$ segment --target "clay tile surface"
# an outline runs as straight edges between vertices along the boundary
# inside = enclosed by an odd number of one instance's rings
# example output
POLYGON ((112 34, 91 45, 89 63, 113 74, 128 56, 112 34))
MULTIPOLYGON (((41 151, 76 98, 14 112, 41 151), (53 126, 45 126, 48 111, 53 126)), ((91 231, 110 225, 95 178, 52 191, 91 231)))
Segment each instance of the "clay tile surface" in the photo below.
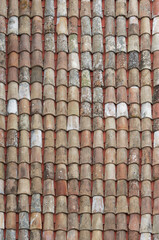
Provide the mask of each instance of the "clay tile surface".
POLYGON ((55 14, 54 9, 54 0, 47 0, 45 3, 45 11, 44 16, 53 16, 53 18, 55 14))
POLYGON ((13 16, 9 18, 8 25, 8 34, 11 34, 12 33, 17 35, 18 33, 18 17, 14 16, 13 16))
POLYGON ((6 17, 7 17, 7 5, 6 0, 2 0, 0 8, 0 15, 6 17))
MULTIPOLYGON (((154 13, 152 12, 154 11, 153 9, 151 13, 150 8, 150 1, 149 0, 143 1, 144 0, 140 1, 140 15, 139 13, 140 17, 144 17, 147 16, 147 17, 151 17, 152 14, 152 17, 154 13)), ((158 5, 156 3, 154 4, 153 3, 153 8, 157 7, 155 5, 155 4, 158 5)))
POLYGON ((0 0, 0 7, 0 240, 103 240, 159 240, 158 224, 159 220, 159 0, 66 0, 0 0))

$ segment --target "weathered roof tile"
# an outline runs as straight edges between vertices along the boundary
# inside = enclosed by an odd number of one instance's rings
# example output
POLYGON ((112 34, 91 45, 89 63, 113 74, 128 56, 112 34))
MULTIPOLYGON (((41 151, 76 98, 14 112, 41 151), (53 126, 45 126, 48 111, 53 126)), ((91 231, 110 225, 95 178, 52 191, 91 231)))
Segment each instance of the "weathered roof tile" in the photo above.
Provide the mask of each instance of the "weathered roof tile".
POLYGON ((91 27, 90 18, 86 16, 85 16, 81 18, 81 34, 84 35, 91 35, 91 27))
POLYGON ((82 0, 81 2, 81 6, 80 17, 82 17, 86 16, 91 17, 91 9, 90 0, 82 0))
POLYGON ((30 18, 27 16, 22 16, 20 17, 19 26, 19 33, 20 35, 25 34, 31 35, 30 34, 30 18))
POLYGON ((159 17, 155 17, 153 20, 152 34, 154 34, 159 33, 159 26, 158 28, 159 21, 159 17))
MULTIPOLYGON (((65 17, 59 17, 58 19, 57 17, 56 29, 58 36, 59 34, 63 34, 67 35, 68 34, 67 23, 67 18, 65 17)), ((52 31, 53 27, 53 25, 51 29, 52 31)), ((52 26, 53 24, 51 20, 52 26)))
POLYGON ((2 0, 0 10, 0 15, 6 17, 7 17, 7 5, 6 0, 2 0))
POLYGON ((106 52, 112 51, 115 52, 115 37, 111 36, 109 36, 105 38, 106 44, 106 52))
POLYGON ((140 18, 145 17, 149 17, 150 19, 151 15, 150 6, 150 1, 148 0, 145 1, 143 0, 140 1, 140 5, 139 14, 140 18))
POLYGON ((31 17, 33 17, 38 16, 43 17, 42 8, 41 0, 34 0, 32 1, 31 12, 31 17))
POLYGON ((29 0, 27 0, 24 2, 25 1, 20 1, 19 12, 19 16, 24 16, 25 15, 30 16, 30 7, 29 0))
POLYGON ((93 3, 93 17, 98 16, 99 17, 103 17, 102 10, 102 0, 94 0, 93 3))
POLYGON ((55 14, 54 9, 54 0, 46 0, 45 3, 45 10, 44 15, 45 17, 50 16, 54 17, 55 14))
POLYGON ((92 36, 85 35, 81 37, 81 51, 84 52, 92 52, 91 37, 92 36))
MULTIPOLYGON (((125 36, 126 37, 127 36, 126 27, 126 18, 122 16, 118 16, 117 19, 117 36, 125 36)), ((130 25, 130 21, 129 19, 129 23, 130 25)))
POLYGON ((133 16, 129 18, 129 23, 128 34, 129 36, 134 34, 139 35, 139 25, 138 18, 133 16))
POLYGON ((11 33, 18 35, 18 17, 14 16, 12 17, 10 17, 8 23, 8 34, 12 34, 11 33))
POLYGON ((78 0, 71 0, 70 2, 69 0, 69 5, 68 16, 69 18, 74 16, 78 18, 79 16, 79 11, 78 0))
POLYGON ((69 70, 74 69, 80 70, 78 69, 80 69, 79 60, 78 54, 73 52, 74 53, 70 53, 69 56, 69 65, 68 66, 69 70))
POLYGON ((57 3, 57 17, 62 17, 67 16, 66 1, 67 0, 58 0, 57 3))
MULTIPOLYGON (((62 34, 61 34, 57 36, 57 52, 62 52, 60 51, 64 52, 68 52, 67 45, 67 39, 66 35, 62 34)), ((55 46, 54 47, 55 49, 55 46)))
POLYGON ((133 16, 137 16, 138 18, 138 1, 136 0, 134 1, 132 0, 129 1, 129 6, 128 15, 129 17, 133 16))
POLYGON ((128 52, 135 51, 139 52, 139 37, 136 35, 131 35, 133 36, 129 36, 128 39, 128 52))
POLYGON ((115 1, 113 0, 110 1, 112 2, 105 1, 105 7, 104 14, 107 16, 111 16, 115 17, 115 1))
POLYGON ((69 36, 69 44, 68 42, 69 48, 69 52, 78 52, 78 42, 77 35, 75 34, 73 34, 69 36))
POLYGON ((121 16, 119 15, 123 16, 122 15, 126 17, 127 15, 127 8, 126 10, 127 6, 127 1, 125 0, 117 0, 116 3, 116 16, 121 16))
POLYGON ((126 38, 121 36, 119 37, 117 37, 117 52, 123 52, 121 51, 126 52, 126 38))
POLYGON ((102 29, 102 25, 101 18, 99 17, 95 17, 93 18, 92 29, 92 33, 93 35, 98 34, 103 34, 102 29))

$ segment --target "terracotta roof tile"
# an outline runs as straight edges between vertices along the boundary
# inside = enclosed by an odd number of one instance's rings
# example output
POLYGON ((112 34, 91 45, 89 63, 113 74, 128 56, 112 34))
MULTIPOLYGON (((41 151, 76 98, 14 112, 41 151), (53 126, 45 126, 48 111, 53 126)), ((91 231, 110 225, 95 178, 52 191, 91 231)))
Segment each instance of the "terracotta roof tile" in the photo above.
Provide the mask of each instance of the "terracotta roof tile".
POLYGON ((6 30, 5 17, 1 16, 0 16, 0 23, 1 25, 0 32, 6 34, 6 30))
POLYGON ((62 34, 61 34, 57 36, 57 52, 68 52, 67 43, 67 39, 66 35, 62 34))
POLYGON ((131 1, 133 0, 129 1, 129 6, 128 15, 129 17, 133 16, 137 16, 138 18, 138 1, 137 0, 133 1, 131 1))
POLYGON ((79 65, 79 61, 78 54, 74 52, 73 52, 69 54, 69 61, 68 68, 69 70, 74 69, 75 69, 79 70, 80 66, 79 65))
POLYGON ((12 34, 18 34, 18 17, 14 16, 13 16, 9 18, 8 27, 8 34, 14 33, 12 34))
MULTIPOLYGON (((41 17, 37 16, 35 16, 32 20, 32 34, 39 33, 43 34, 42 33, 42 21, 41 17)), ((45 29, 45 24, 44 26, 44 31, 45 29)))
POLYGON ((158 0, 151 1, 147 0, 119 0, 115 1, 87 0, 76 1, 55 0, 22 0, 2 1, 0 9, 0 121, 0 239, 13 240, 35 240, 39 239, 50 240, 84 240, 97 239, 122 240, 127 238, 131 240, 140 240, 158 239, 159 234, 157 226, 159 213, 158 206, 159 191, 158 176, 159 172, 158 149, 159 122, 158 99, 159 72, 158 25, 159 8, 158 0))
POLYGON ((0 11, 0 15, 6 17, 7 17, 7 7, 6 0, 3 0, 1 6, 0 11))
POLYGON ((158 215, 155 215, 153 218, 153 233, 158 233, 157 227, 158 215))
POLYGON ((54 9, 54 0, 48 0, 47 2, 46 0, 45 7, 45 11, 44 15, 45 17, 48 16, 53 16, 53 18, 55 14, 54 9))
POLYGON ((92 34, 94 35, 99 34, 103 34, 102 28, 102 24, 101 19, 100 17, 96 17, 94 18, 93 19, 92 32, 93 30, 92 34))
MULTIPOLYGON (((20 52, 25 51, 30 52, 30 45, 29 36, 25 34, 23 34, 20 39, 20 44, 19 48, 20 52)), ((12 34, 11 36, 13 36, 12 34)))
POLYGON ((76 0, 75 1, 71 0, 69 3, 68 16, 69 18, 75 16, 75 17, 79 17, 79 11, 78 8, 79 10, 78 5, 78 1, 76 0))
POLYGON ((106 215, 105 213, 105 221, 104 230, 115 230, 116 226, 115 228, 115 214, 111 213, 107 213, 106 215))
POLYGON ((0 51, 6 52, 5 41, 5 34, 1 33, 0 34, 0 41, 1 39, 0 51))
POLYGON ((90 1, 88 0, 89 1, 85 0, 82 0, 81 2, 81 6, 80 17, 88 16, 91 17, 91 12, 90 1))
POLYGON ((118 0, 116 3, 116 16, 122 15, 125 16, 127 15, 126 4, 126 0, 118 0))
POLYGON ((19 26, 19 33, 20 35, 25 34, 31 35, 30 34, 30 18, 27 16, 22 16, 20 17, 19 26))
POLYGON ((68 21, 68 33, 71 34, 71 33, 74 34, 72 33, 77 34, 78 32, 78 26, 77 22, 78 24, 78 19, 75 17, 70 17, 68 21))
POLYGON ((25 1, 27 2, 22 1, 20 2, 19 11, 19 16, 26 15, 30 16, 30 7, 29 0, 25 1))
POLYGON ((139 35, 139 25, 138 18, 133 16, 129 18, 129 22, 128 35, 130 36, 134 34, 137 35, 139 35))
POLYGON ((141 29, 140 33, 143 34, 150 34, 150 22, 149 18, 145 17, 141 19, 141 29))
POLYGON ((18 1, 16 0, 12 0, 14 1, 9 1, 9 2, 8 17, 17 16, 17 18, 19 14, 18 13, 18 1))
POLYGON ((157 1, 154 1, 154 2, 152 10, 152 17, 154 17, 158 16, 158 8, 159 6, 157 1))

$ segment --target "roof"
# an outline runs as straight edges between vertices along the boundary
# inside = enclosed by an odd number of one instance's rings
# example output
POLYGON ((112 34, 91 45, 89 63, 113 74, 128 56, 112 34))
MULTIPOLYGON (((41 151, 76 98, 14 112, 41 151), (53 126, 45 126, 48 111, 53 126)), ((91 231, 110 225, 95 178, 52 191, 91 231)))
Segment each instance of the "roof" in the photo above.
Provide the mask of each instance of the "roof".
POLYGON ((159 0, 79 0, 1 0, 0 7, 0 240, 100 240, 142 240, 159 239, 159 230, 158 226, 159 218, 159 0))

